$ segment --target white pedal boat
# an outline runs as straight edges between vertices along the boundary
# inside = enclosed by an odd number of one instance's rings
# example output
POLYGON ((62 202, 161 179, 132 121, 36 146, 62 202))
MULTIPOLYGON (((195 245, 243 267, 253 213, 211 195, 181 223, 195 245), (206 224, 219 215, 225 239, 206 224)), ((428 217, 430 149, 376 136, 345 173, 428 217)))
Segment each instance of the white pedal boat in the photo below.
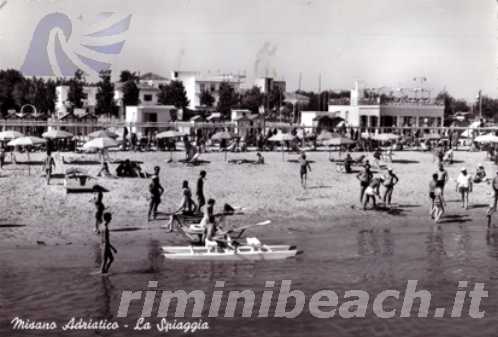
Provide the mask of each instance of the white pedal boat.
POLYGON ((210 248, 202 246, 162 246, 162 254, 165 258, 175 260, 201 260, 224 261, 242 261, 277 260, 286 259, 295 256, 299 253, 295 246, 287 245, 240 245, 236 249, 226 248, 210 248))

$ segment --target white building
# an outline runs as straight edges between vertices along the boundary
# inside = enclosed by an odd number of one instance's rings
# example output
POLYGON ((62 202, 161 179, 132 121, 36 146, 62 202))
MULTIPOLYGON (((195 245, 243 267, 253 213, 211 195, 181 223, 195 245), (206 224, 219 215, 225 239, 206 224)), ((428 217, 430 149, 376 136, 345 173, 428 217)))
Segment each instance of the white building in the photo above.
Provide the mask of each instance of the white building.
POLYGON ((144 74, 139 77, 139 83, 144 84, 158 88, 161 85, 165 85, 169 84, 170 80, 160 75, 153 73, 149 72, 144 74))
MULTIPOLYGON (((55 104, 56 116, 58 120, 67 114, 71 106, 70 102, 68 100, 69 86, 62 85, 56 87, 56 91, 57 99, 55 104)), ((84 86, 83 89, 84 95, 83 104, 83 108, 87 113, 94 114, 97 103, 97 99, 96 98, 98 90, 97 86, 84 86)))
POLYGON ((439 127, 443 126, 444 120, 444 105, 440 102, 428 99, 404 99, 390 100, 386 102, 381 102, 380 99, 365 99, 363 92, 356 83, 355 88, 351 90, 349 104, 343 104, 342 102, 338 104, 330 103, 328 107, 329 113, 334 116, 343 118, 348 126, 366 128, 393 127, 439 127))
POLYGON ((173 71, 171 75, 171 79, 181 81, 184 85, 189 103, 188 108, 194 110, 201 106, 200 98, 203 91, 208 91, 213 96, 215 100, 214 104, 217 104, 219 97, 219 90, 221 82, 226 82, 233 86, 236 91, 238 92, 246 76, 229 74, 208 76, 201 76, 199 72, 191 71, 173 71))
POLYGON ((159 127, 150 128, 146 128, 142 126, 136 126, 137 123, 165 123, 175 121, 179 118, 179 113, 177 107, 166 105, 140 105, 138 106, 127 106, 126 109, 125 120, 128 125, 131 125, 130 131, 137 134, 139 137, 147 135, 150 131, 160 131, 163 129, 159 127))

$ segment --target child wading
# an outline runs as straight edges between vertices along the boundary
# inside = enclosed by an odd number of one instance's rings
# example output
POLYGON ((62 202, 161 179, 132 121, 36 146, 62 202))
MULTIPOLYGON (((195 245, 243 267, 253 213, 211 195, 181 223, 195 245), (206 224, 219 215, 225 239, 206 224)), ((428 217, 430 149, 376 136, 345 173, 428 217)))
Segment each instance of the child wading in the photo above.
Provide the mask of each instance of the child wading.
POLYGON ((445 211, 444 206, 445 203, 443 195, 442 190, 440 187, 436 187, 434 191, 434 196, 433 207, 431 212, 431 216, 437 224, 439 222, 441 218, 445 211))
POLYGON ((113 252, 117 253, 116 248, 111 244, 110 239, 109 228, 109 224, 112 219, 111 213, 107 212, 103 215, 105 228, 102 235, 101 245, 102 259, 101 273, 104 274, 108 273, 110 267, 114 260, 113 252))

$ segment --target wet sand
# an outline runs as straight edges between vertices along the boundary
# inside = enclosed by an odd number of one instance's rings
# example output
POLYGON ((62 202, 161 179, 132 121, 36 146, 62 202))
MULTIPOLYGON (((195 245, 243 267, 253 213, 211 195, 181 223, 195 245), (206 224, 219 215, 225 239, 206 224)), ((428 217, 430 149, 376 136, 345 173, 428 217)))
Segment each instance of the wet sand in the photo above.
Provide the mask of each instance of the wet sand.
MULTIPOLYGON (((395 206, 389 211, 362 211, 359 202, 359 184, 354 175, 338 173, 325 152, 308 153, 308 158, 314 161, 306 191, 299 185, 298 164, 282 161, 281 153, 264 153, 267 164, 261 167, 225 164, 223 154, 206 154, 201 158, 211 163, 196 167, 187 167, 178 162, 166 163, 169 153, 133 153, 133 159, 144 161, 146 170, 150 172, 154 165, 161 165, 161 180, 166 189, 160 211, 171 211, 179 201, 182 180, 187 179, 193 187, 200 169, 208 171, 206 187, 208 197, 246 208, 245 215, 232 218, 233 223, 245 224, 271 219, 273 223, 263 228, 252 228, 249 233, 269 243, 295 243, 305 253, 295 259, 273 263, 217 264, 175 263, 163 260, 159 254, 161 245, 186 243, 180 235, 167 233, 158 227, 166 220, 147 223, 147 179, 99 179, 98 183, 112 191, 103 197, 113 214, 112 239, 119 251, 110 276, 104 279, 91 274, 99 265, 98 237, 93 233, 94 209, 90 195, 66 195, 60 178, 55 180, 48 188, 40 176, 40 167, 33 167, 31 177, 27 177, 27 167, 9 165, 1 173, 0 257, 1 317, 26 316, 35 319, 66 320, 73 316, 104 317, 115 315, 120 293, 123 289, 143 289, 149 280, 158 280, 160 287, 168 289, 211 289, 216 280, 224 280, 232 288, 250 288, 261 294, 266 280, 293 280, 293 286, 311 294, 321 289, 363 289, 374 293, 386 289, 403 289, 409 279, 419 279, 420 286, 432 290, 438 305, 445 306, 452 301, 458 280, 485 282, 490 296, 485 306, 489 313, 485 319, 403 319, 383 320, 373 317, 351 321, 342 319, 318 320, 307 313, 294 320, 260 319, 224 319, 211 321, 212 329, 199 335, 270 336, 278 335, 349 336, 449 336, 453 335, 494 336, 498 313, 497 301, 498 249, 494 233, 487 237, 485 213, 491 198, 491 187, 486 184, 476 185, 470 199, 471 209, 461 209, 453 180, 449 183, 446 194, 448 211, 439 228, 433 226, 428 214, 428 183, 435 166, 430 153, 396 152, 392 166, 401 180, 393 195, 395 206)), ((480 161, 492 177, 496 166, 485 159, 485 153, 456 152, 456 163, 447 168, 451 177, 455 180, 461 167, 465 166, 472 172, 480 161)), ((242 158, 253 159, 255 153, 229 154, 229 159, 242 158)), ((125 322, 132 324, 140 313, 136 309, 125 322)), ((97 174, 98 166, 81 166, 92 174, 97 174)), ((130 153, 112 153, 113 158, 126 158, 130 153)), ((130 332, 121 331, 112 335, 134 335, 130 332)), ((295 159, 297 155, 286 155, 286 159, 295 159)), ((0 330, 8 328, 2 320, 0 330)), ((175 160, 183 156, 176 152, 175 160)))

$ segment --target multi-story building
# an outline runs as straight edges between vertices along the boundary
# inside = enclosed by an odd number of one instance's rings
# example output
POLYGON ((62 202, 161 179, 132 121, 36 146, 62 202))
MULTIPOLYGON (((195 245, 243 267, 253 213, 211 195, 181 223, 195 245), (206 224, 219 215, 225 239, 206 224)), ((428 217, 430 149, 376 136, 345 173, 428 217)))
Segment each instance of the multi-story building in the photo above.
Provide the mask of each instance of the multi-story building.
POLYGON ((328 107, 329 114, 325 116, 330 118, 332 116, 339 117, 345 120, 347 126, 366 128, 393 127, 439 127, 443 126, 444 120, 444 104, 433 99, 427 98, 406 98, 381 100, 380 98, 369 99, 364 97, 364 91, 360 89, 357 83, 351 91, 349 104, 331 102, 328 107))
POLYGON ((221 83, 225 82, 230 84, 238 92, 246 76, 241 75, 228 74, 220 75, 201 76, 200 72, 190 71, 173 71, 171 75, 171 79, 181 81, 184 85, 189 103, 188 109, 196 110, 201 106, 201 93, 205 91, 209 92, 215 99, 214 105, 218 102, 219 96, 219 90, 221 83))

